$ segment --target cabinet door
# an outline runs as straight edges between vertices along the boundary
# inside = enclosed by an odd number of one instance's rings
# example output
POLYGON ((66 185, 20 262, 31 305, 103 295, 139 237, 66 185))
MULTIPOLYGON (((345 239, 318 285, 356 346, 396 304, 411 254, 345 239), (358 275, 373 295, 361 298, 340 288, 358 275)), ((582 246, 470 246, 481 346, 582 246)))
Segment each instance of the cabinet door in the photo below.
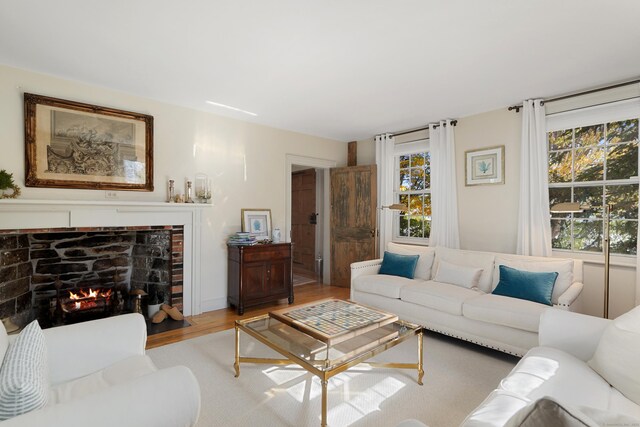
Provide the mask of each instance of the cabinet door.
POLYGON ((267 264, 263 263, 245 263, 243 270, 243 276, 242 280, 243 292, 243 298, 252 298, 261 297, 267 294, 267 264))
POLYGON ((285 294, 289 288, 290 276, 290 259, 286 259, 284 260, 275 260, 271 262, 269 269, 269 281, 268 286, 270 294, 285 294))

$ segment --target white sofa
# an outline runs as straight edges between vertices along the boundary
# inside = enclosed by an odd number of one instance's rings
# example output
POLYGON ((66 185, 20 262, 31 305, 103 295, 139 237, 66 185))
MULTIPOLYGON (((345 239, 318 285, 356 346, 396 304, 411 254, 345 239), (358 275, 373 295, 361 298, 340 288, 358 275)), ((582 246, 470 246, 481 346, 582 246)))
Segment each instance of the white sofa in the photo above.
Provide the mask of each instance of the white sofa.
POLYGON ((583 286, 582 260, 534 257, 486 252, 458 250, 441 247, 435 248, 389 243, 386 251, 407 255, 420 255, 413 279, 396 276, 378 274, 383 259, 351 263, 351 299, 356 302, 380 308, 398 315, 401 319, 417 323, 431 330, 519 356, 523 355, 538 343, 538 329, 540 316, 549 306, 531 301, 491 294, 499 280, 499 266, 503 265, 523 270, 538 272, 559 272, 553 291, 552 300, 554 307, 574 312, 583 286), (476 287, 472 288, 434 281, 441 261, 453 265, 482 270, 476 287))
MULTIPOLYGON (((612 321, 562 310, 546 309, 541 318, 539 335, 540 345, 530 350, 499 385, 461 424, 465 427, 485 427, 533 425, 639 426, 640 421, 640 361, 637 356, 640 344, 640 306, 631 311, 627 319, 636 325, 620 329, 622 340, 614 341, 611 337, 612 321), (630 397, 635 390, 634 402, 591 368, 588 362, 598 350, 601 355, 613 354, 612 366, 619 367, 618 378, 605 374, 610 382, 620 381, 620 372, 625 383, 625 391, 630 397), (545 398, 550 398, 570 411, 572 423, 561 423, 562 410, 546 414, 554 421, 545 423, 530 414, 536 403, 545 398), (602 344, 607 339, 608 351, 602 344)), ((414 420, 406 420, 401 427, 424 427, 424 423, 414 420)))
MULTIPOLYGON (((166 427, 194 426, 198 418, 200 407, 200 390, 197 380, 188 368, 181 366, 158 370, 145 353, 146 329, 144 318, 138 314, 128 314, 93 321, 43 330, 46 346, 50 387, 48 403, 45 407, 9 419, 0 423, 4 427, 21 426, 108 427, 143 426, 166 427)), ((16 336, 7 336, 4 327, 0 327, 0 354, 4 356, 7 348, 16 336)))

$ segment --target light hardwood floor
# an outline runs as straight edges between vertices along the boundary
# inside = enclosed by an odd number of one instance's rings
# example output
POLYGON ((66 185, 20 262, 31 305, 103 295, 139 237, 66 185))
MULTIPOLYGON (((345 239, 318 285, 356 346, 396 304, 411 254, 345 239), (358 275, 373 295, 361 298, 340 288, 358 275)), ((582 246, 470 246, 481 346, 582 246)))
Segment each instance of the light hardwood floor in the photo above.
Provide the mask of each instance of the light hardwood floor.
MULTIPOLYGON (((247 308, 241 317, 234 309, 228 308, 204 313, 200 315, 187 317, 190 327, 180 329, 157 334, 148 337, 147 344, 148 349, 224 330, 233 328, 235 320, 257 316, 279 308, 285 308, 288 304, 286 300, 276 303, 247 308)), ((350 295, 349 288, 326 285, 319 285, 314 283, 294 287, 294 303, 290 306, 295 306, 326 298, 333 298, 348 299, 350 295)))

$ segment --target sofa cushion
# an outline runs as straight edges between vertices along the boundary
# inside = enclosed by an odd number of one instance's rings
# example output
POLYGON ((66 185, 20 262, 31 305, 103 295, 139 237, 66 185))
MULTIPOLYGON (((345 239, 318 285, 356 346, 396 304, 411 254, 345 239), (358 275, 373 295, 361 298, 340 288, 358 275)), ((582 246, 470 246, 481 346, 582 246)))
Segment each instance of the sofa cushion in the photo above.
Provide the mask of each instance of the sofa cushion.
POLYGON ((529 301, 491 294, 485 294, 464 302, 462 309, 463 315, 470 319, 511 327, 517 329, 533 332, 538 332, 540 317, 544 310, 550 307, 529 301))
POLYGON ((390 275, 404 277, 409 279, 413 279, 419 255, 403 255, 391 253, 392 252, 385 251, 381 265, 378 274, 390 275))
POLYGON ((417 279, 409 279, 397 276, 381 275, 375 274, 377 275, 366 275, 357 277, 353 283, 354 289, 357 291, 379 295, 391 298, 400 299, 400 291, 402 287, 416 283, 423 282, 417 279))
POLYGON ((8 348, 0 370, 0 420, 5 420, 43 407, 48 403, 49 383, 46 342, 39 323, 35 320, 24 328, 15 341, 8 348))
POLYGON ((462 307, 464 302, 482 294, 478 291, 458 286, 453 286, 447 283, 442 283, 434 281, 427 281, 420 283, 410 284, 401 288, 400 293, 400 300, 427 307, 444 312, 456 315, 462 315, 462 307))
POLYGON ((499 267, 500 280, 492 294, 505 296, 527 300, 547 305, 552 305, 551 298, 554 285, 558 276, 558 272, 535 272, 520 270, 501 265, 499 267))
POLYGON ((613 320, 605 330, 592 359, 587 363, 608 382, 636 404, 640 405, 640 306, 639 306, 613 320))
POLYGON ((449 248, 439 246, 436 250, 436 256, 434 266, 436 270, 438 265, 441 260, 454 264, 462 266, 479 268, 483 269, 477 286, 484 292, 491 292, 492 286, 492 276, 495 257, 494 253, 469 251, 449 248))
POLYGON ((398 254, 407 255, 420 255, 415 269, 414 278, 425 280, 430 280, 431 278, 432 268, 436 252, 435 248, 424 246, 401 244, 390 242, 387 245, 387 251, 398 254))
POLYGON ((102 370, 84 377, 54 386, 51 390, 51 397, 50 404, 58 404, 72 401, 128 381, 155 372, 157 369, 151 359, 145 355, 138 355, 127 358, 108 367, 102 370))
POLYGON ((558 276, 554 286, 551 300, 553 304, 558 304, 558 297, 561 295, 570 287, 574 280, 573 275, 574 261, 570 259, 559 259, 547 257, 535 257, 512 255, 504 255, 500 254, 495 256, 495 263, 493 277, 493 288, 497 287, 500 277, 499 270, 499 266, 503 265, 520 270, 536 272, 557 272, 558 276))
POLYGON ((478 287, 478 283, 483 270, 480 268, 467 267, 454 264, 441 260, 438 265, 438 269, 434 277, 434 281, 451 284, 464 287, 471 289, 478 287))

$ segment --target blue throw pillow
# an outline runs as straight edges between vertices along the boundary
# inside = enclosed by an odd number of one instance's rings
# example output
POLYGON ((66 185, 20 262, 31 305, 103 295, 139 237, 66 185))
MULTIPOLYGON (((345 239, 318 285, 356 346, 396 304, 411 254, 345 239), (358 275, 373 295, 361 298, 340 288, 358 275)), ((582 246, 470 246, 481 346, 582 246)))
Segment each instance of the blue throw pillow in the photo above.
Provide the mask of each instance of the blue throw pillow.
POLYGON ((384 254, 382 264, 378 273, 380 274, 400 276, 413 279, 419 256, 420 255, 401 255, 385 251, 384 254))
POLYGON ((554 285, 558 276, 558 272, 532 272, 515 269, 504 265, 500 265, 499 270, 500 278, 497 286, 492 293, 494 294, 527 300, 548 305, 552 305, 551 299, 554 285))

